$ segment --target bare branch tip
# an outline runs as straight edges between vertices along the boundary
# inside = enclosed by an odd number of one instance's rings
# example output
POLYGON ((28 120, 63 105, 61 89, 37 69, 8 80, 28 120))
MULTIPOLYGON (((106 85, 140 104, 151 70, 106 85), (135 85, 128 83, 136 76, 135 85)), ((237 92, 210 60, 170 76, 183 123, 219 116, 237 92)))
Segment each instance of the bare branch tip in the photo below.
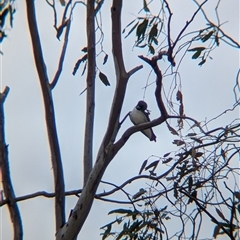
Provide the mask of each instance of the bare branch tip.
POLYGON ((6 98, 10 90, 10 89, 7 85, 1 94, 1 100, 5 101, 6 98))
POLYGON ((142 55, 137 56, 144 61, 149 64, 151 64, 151 60, 148 58, 142 55))
POLYGON ((138 71, 143 68, 143 65, 138 65, 140 66, 137 66, 132 69, 128 72, 128 75, 129 77, 138 71))

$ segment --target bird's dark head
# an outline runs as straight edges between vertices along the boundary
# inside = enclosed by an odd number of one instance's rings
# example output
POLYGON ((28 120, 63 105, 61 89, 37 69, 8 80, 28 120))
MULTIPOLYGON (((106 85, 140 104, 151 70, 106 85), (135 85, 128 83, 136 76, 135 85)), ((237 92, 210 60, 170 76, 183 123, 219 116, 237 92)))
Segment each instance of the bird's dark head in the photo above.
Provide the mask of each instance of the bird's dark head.
POLYGON ((139 101, 136 107, 139 111, 140 110, 145 111, 147 108, 147 103, 146 102, 141 100, 142 101, 139 101))

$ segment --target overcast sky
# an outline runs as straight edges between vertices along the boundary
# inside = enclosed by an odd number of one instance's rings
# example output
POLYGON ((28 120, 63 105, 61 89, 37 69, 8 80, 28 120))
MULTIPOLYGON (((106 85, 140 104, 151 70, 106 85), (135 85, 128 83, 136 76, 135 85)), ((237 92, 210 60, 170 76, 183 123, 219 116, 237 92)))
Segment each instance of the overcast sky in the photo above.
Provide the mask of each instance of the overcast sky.
MULTIPOLYGON (((14 16, 14 29, 7 31, 8 36, 0 47, 5 56, 1 56, 1 87, 10 86, 10 92, 5 102, 6 140, 9 145, 9 156, 12 180, 16 196, 20 196, 43 190, 49 192, 53 192, 53 184, 51 164, 44 118, 43 103, 34 62, 26 17, 25 4, 24 0, 16 1, 17 12, 14 16)), ((73 22, 70 35, 69 45, 63 72, 58 83, 53 92, 61 151, 64 169, 66 190, 80 189, 82 185, 82 153, 85 112, 85 94, 78 95, 85 87, 85 76, 81 76, 82 67, 75 77, 71 74, 75 63, 82 55, 81 49, 86 46, 85 27, 85 8, 80 4, 75 10, 72 18, 73 22)), ((211 53, 212 60, 208 60, 202 67, 198 67, 198 60, 191 60, 192 52, 187 54, 179 69, 184 97, 185 114, 200 121, 209 120, 218 115, 224 110, 232 107, 234 103, 233 87, 236 82, 236 76, 239 65, 239 55, 238 51, 221 42, 220 47, 211 53)), ((174 138, 168 130, 165 123, 153 129, 157 137, 157 143, 151 142, 141 133, 135 133, 115 158, 105 173, 103 179, 116 184, 120 184, 129 178, 138 174, 139 169, 143 161, 152 155, 161 156, 174 149, 172 142, 174 138)), ((99 69, 107 75, 111 86, 106 88, 97 77, 96 82, 96 115, 94 139, 94 156, 95 156, 106 129, 110 107, 115 85, 115 79, 111 53, 111 46, 110 1, 106 1, 102 14, 104 37, 104 50, 109 56, 108 63, 103 66, 102 62, 104 55, 100 55, 98 62, 99 69)), ((54 199, 37 198, 19 203, 24 229, 24 239, 53 239, 54 233, 54 199)), ((134 107, 139 100, 143 99, 145 82, 154 83, 155 77, 151 72, 151 68, 136 57, 140 54, 146 54, 146 50, 133 48, 134 36, 123 40, 123 46, 126 69, 128 70, 143 63, 144 68, 132 76, 130 80, 122 112, 122 117, 134 107)), ((55 38, 55 32, 52 26, 53 22, 52 11, 44 1, 36 1, 36 6, 38 23, 47 70, 50 80, 54 76, 62 43, 55 38)), ((113 216, 107 216, 108 211, 118 206, 112 204, 95 201, 88 219, 78 239, 100 239, 100 227, 113 220, 113 216)), ((225 0, 220 7, 220 22, 226 22, 223 27, 227 33, 235 39, 239 41, 239 2, 235 0, 225 0)), ((191 18, 192 10, 197 8, 194 4, 187 5, 188 0, 172 4, 173 18, 172 36, 174 39, 187 20, 191 18)), ((6 206, 0 209, 0 240, 12 239, 12 230, 8 210, 6 206)), ((122 28, 136 17, 143 1, 139 1, 124 4, 122 20, 122 28)), ((155 83, 147 88, 145 99, 151 112, 151 119, 157 118, 159 113, 155 102, 154 93, 155 83)), ((239 116, 238 109, 210 123, 209 127, 224 126, 239 116)), ((76 203, 77 197, 67 197, 66 202, 66 217, 76 203)), ((128 118, 122 126, 118 138, 132 124, 128 118)), ((191 29, 200 26, 204 27, 200 13, 191 29)), ((212 21, 216 23, 216 17, 212 8, 208 13, 212 21)), ((132 186, 132 193, 137 192, 144 183, 132 186)), ((168 94, 168 87, 172 77, 165 80, 165 90, 168 94)), ((162 61, 158 63, 163 70, 167 67, 167 62, 162 61)), ((100 185, 98 193, 110 188, 100 185)), ((159 165, 157 172, 161 173, 166 167, 159 165)), ((211 1, 206 7, 210 8, 217 1, 211 1)), ((145 16, 144 12, 140 12, 140 16, 145 16)), ((150 9, 154 9, 154 5, 150 5, 150 9)), ((232 164, 238 164, 237 160, 232 164)), ((158 159, 154 156, 152 160, 158 159)))

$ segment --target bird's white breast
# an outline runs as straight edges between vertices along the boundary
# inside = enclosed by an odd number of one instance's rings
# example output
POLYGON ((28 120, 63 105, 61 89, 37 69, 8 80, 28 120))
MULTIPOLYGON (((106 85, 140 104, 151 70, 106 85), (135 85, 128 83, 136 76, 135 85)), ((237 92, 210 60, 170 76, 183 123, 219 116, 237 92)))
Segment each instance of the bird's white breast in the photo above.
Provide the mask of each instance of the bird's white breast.
POLYGON ((136 109, 135 107, 130 113, 130 115, 129 115, 132 122, 136 125, 143 123, 148 122, 146 115, 141 111, 136 109))

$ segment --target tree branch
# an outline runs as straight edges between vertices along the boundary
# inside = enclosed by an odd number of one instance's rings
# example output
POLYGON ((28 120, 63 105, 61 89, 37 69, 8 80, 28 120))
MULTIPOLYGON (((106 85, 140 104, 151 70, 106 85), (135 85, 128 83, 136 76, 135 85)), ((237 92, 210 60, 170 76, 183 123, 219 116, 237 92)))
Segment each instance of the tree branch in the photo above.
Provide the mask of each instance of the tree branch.
POLYGON ((103 146, 107 146, 111 141, 111 143, 115 141, 116 135, 119 129, 119 119, 125 95, 128 80, 129 76, 125 69, 122 50, 121 18, 122 0, 118 1, 114 0, 111 8, 112 26, 112 51, 115 69, 116 77, 116 86, 110 115, 109 119, 108 126, 103 142, 103 146))
POLYGON ((95 23, 94 6, 95 0, 87 0, 87 19, 86 23, 87 29, 87 47, 88 55, 87 74, 86 83, 87 87, 86 102, 86 118, 85 127, 84 150, 84 158, 83 162, 84 168, 84 185, 86 184, 87 180, 92 169, 92 165, 93 159, 92 161, 93 133, 94 117, 95 99, 95 85, 96 67, 96 63, 95 54, 96 56, 95 47, 95 23))
POLYGON ((163 118, 166 119, 168 115, 165 105, 163 101, 161 92, 162 90, 162 73, 157 64, 157 61, 163 58, 162 57, 162 56, 167 54, 164 50, 163 52, 159 52, 159 54, 151 59, 149 59, 143 56, 139 56, 139 58, 140 58, 146 62, 151 66, 155 73, 157 78, 156 79, 156 86, 155 95, 157 104, 163 118))
POLYGON ((228 235, 231 240, 234 240, 235 239, 231 233, 227 231, 223 225, 208 211, 207 211, 205 206, 203 206, 199 203, 197 198, 194 197, 187 192, 181 189, 179 189, 180 192, 184 194, 189 198, 194 201, 199 208, 205 213, 207 214, 210 219, 222 229, 224 233, 228 235))
POLYGON ((55 5, 55 0, 53 0, 53 3, 51 3, 47 0, 46 0, 47 4, 53 9, 54 21, 53 27, 57 30, 57 13, 55 5))
MULTIPOLYGON (((119 187, 115 184, 103 181, 100 182, 107 184, 108 184, 115 187, 116 188, 121 191, 125 194, 129 201, 129 204, 133 204, 131 205, 135 208, 133 209, 136 210, 136 205, 135 207, 134 199, 133 201, 130 197, 130 194, 126 192, 123 188, 117 188, 119 187)), ((100 198, 99 199, 104 201, 108 201, 108 199, 100 198)), ((110 200, 109 202, 114 202, 114 200, 110 200)), ((123 202, 119 201, 119 203, 123 204, 123 202)), ((97 196, 96 197, 97 199, 97 196)))
POLYGON ((167 26, 167 32, 168 48, 168 61, 173 65, 171 66, 175 66, 176 64, 173 57, 173 49, 171 41, 171 21, 173 13, 172 13, 169 5, 167 1, 165 0, 166 7, 168 11, 169 15, 167 26))
POLYGON ((180 32, 177 37, 172 46, 172 51, 178 42, 180 38, 184 32, 188 27, 190 24, 194 19, 197 14, 202 8, 202 6, 209 0, 205 0, 205 1, 200 4, 199 4, 198 8, 194 13, 192 17, 189 21, 187 21, 185 25, 180 32))
MULTIPOLYGON (((18 197, 15 198, 15 201, 18 202, 35 198, 40 197, 53 198, 57 195, 53 192, 54 193, 50 193, 45 191, 40 191, 33 193, 18 197)), ((79 190, 72 190, 65 192, 65 196, 70 196, 74 195, 78 196, 82 191, 82 189, 77 189, 79 190)), ((8 199, 6 199, 1 202, 0 203, 0 207, 8 203, 8 199)))
POLYGON ((131 135, 136 132, 152 127, 162 124, 166 119, 166 118, 162 116, 149 122, 133 126, 129 128, 124 132, 122 136, 113 146, 113 152, 114 156, 116 155, 119 150, 123 147, 131 135))
POLYGON ((3 189, 10 215, 13 226, 13 239, 16 240, 21 240, 23 237, 23 231, 21 218, 18 206, 15 199, 15 195, 11 180, 10 173, 9 161, 8 156, 8 145, 6 144, 5 137, 5 133, 4 112, 4 102, 8 93, 9 89, 10 88, 6 87, 3 93, 0 94, 0 169, 2 176, 3 189))
POLYGON ((197 2, 199 1, 193 0, 194 3, 198 6, 207 22, 211 25, 218 29, 218 31, 228 40, 223 39, 221 40, 223 41, 232 46, 232 47, 239 48, 240 48, 240 44, 232 38, 225 33, 219 26, 215 24, 211 21, 208 18, 206 14, 202 8, 201 7, 202 3, 201 5, 197 2), (229 40, 231 42, 226 41, 229 40))
POLYGON ((71 21, 69 18, 67 21, 65 34, 64 38, 64 42, 61 53, 59 60, 58 67, 56 73, 52 82, 50 85, 51 90, 55 87, 57 83, 61 73, 62 72, 63 64, 65 57, 66 52, 68 43, 68 38, 70 30, 71 22, 71 21))
POLYGON ((143 65, 140 65, 135 67, 129 71, 128 72, 128 76, 130 77, 132 75, 136 72, 143 68, 143 65))
POLYGON ((95 9, 94 13, 95 17, 100 10, 104 2, 104 0, 100 0, 99 2, 98 0, 98 3, 95 9))
POLYGON ((112 141, 114 141, 117 131, 119 127, 119 122, 118 122, 125 94, 128 77, 127 73, 126 73, 123 61, 121 45, 121 16, 122 0, 113 0, 112 13, 112 30, 113 56, 115 64, 116 73, 117 77, 117 85, 115 90, 115 94, 114 98, 107 131, 105 135, 102 143, 100 147, 94 167, 91 172, 83 189, 81 195, 66 224, 65 224, 57 231, 56 236, 56 240, 72 240, 76 238, 82 227, 87 217, 92 206, 93 201, 98 187, 102 177, 108 165, 115 155, 113 151, 112 141))
POLYGON ((46 66, 44 62, 38 30, 36 21, 34 1, 32 0, 26 0, 27 14, 28 23, 31 37, 34 56, 36 66, 43 97, 45 113, 45 118, 51 155, 54 178, 55 193, 56 193, 55 204, 56 230, 65 222, 65 205, 64 184, 64 180, 62 164, 60 151, 57 132, 55 118, 54 108, 51 90, 47 74, 46 66))
POLYGON ((4 103, 10 90, 10 89, 7 85, 4 90, 0 95, 0 99, 2 103, 4 103))
POLYGON ((187 21, 185 25, 182 29, 178 35, 176 39, 173 43, 172 45, 171 40, 171 20, 173 13, 172 13, 168 3, 166 0, 163 2, 165 2, 169 15, 167 28, 168 32, 167 38, 168 42, 168 61, 172 64, 170 65, 175 66, 176 64, 173 57, 173 50, 178 42, 182 35, 188 27, 190 24, 194 19, 197 14, 202 8, 202 6, 209 0, 205 0, 203 3, 199 4, 198 8, 194 13, 192 17, 189 21, 187 21))

